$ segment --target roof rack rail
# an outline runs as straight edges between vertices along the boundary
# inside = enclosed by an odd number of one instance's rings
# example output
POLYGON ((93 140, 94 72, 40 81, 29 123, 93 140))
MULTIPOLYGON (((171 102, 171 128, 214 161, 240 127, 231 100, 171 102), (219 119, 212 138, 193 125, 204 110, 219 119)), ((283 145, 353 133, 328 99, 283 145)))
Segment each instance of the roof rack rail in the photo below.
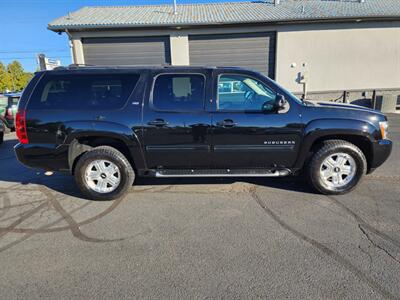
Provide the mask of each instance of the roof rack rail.
POLYGON ((53 70, 62 70, 75 68, 84 67, 94 66, 95 65, 81 64, 71 64, 67 66, 59 66, 54 68, 53 70))
POLYGON ((83 67, 87 67, 89 66, 92 67, 96 65, 86 64, 71 64, 67 66, 69 67, 67 68, 72 68, 83 67))

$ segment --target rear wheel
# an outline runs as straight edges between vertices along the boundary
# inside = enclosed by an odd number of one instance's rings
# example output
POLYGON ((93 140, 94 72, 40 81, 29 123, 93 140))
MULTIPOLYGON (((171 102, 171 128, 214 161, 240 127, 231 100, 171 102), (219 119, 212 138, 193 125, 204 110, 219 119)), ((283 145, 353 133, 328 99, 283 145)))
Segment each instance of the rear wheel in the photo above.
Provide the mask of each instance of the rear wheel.
POLYGON ((93 150, 87 152, 80 158, 76 165, 75 172, 75 179, 80 189, 88 198, 96 200, 112 200, 123 196, 132 185, 135 178, 135 174, 133 169, 129 162, 123 154, 113 147, 105 146, 95 147, 93 150))
POLYGON ((315 189, 324 194, 343 194, 348 192, 355 188, 367 171, 367 164, 366 159, 362 151, 355 145, 343 140, 329 140, 324 142, 311 159, 308 168, 308 179, 310 183, 315 189))

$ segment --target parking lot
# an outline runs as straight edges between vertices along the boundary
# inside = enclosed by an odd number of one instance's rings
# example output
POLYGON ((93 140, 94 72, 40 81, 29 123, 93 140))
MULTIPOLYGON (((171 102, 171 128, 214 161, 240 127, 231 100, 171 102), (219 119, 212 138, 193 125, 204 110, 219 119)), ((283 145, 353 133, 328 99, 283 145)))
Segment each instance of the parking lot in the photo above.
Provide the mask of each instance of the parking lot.
POLYGON ((195 298, 346 299, 400 299, 400 115, 391 115, 390 135, 395 144, 391 157, 384 166, 368 176, 354 192, 343 196, 325 196, 313 193, 300 178, 264 179, 139 179, 125 199, 107 202, 98 202, 82 199, 72 177, 60 174, 46 176, 43 172, 26 168, 16 161, 12 148, 17 141, 14 134, 7 134, 5 142, 0 148, 0 299, 30 298, 65 299, 195 298))

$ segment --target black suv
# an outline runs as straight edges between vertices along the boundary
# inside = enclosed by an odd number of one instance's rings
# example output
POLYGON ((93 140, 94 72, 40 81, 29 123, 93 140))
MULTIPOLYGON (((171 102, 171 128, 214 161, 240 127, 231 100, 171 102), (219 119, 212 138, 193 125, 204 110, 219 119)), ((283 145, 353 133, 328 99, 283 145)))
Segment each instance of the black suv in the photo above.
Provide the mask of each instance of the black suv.
POLYGON ((387 139, 387 118, 379 112, 356 106, 331 103, 313 103, 300 100, 270 79, 259 73, 238 68, 197 67, 70 67, 50 71, 38 72, 26 88, 20 101, 16 118, 16 130, 20 143, 14 147, 19 160, 25 165, 46 170, 71 172, 83 193, 93 199, 113 199, 124 194, 134 181, 136 176, 175 177, 218 177, 229 176, 274 177, 297 174, 304 169, 311 185, 324 194, 341 194, 352 190, 364 175, 371 172, 385 161, 391 153, 392 142, 387 139))

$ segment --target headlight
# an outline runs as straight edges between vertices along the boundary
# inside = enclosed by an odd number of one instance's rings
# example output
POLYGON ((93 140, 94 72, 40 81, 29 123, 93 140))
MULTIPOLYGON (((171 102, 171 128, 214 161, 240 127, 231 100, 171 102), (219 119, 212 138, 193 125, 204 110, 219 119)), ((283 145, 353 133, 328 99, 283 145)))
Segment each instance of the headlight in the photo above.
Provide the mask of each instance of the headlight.
POLYGON ((382 121, 384 122, 379 122, 380 130, 382 139, 387 139, 388 131, 388 122, 386 121, 382 121))

